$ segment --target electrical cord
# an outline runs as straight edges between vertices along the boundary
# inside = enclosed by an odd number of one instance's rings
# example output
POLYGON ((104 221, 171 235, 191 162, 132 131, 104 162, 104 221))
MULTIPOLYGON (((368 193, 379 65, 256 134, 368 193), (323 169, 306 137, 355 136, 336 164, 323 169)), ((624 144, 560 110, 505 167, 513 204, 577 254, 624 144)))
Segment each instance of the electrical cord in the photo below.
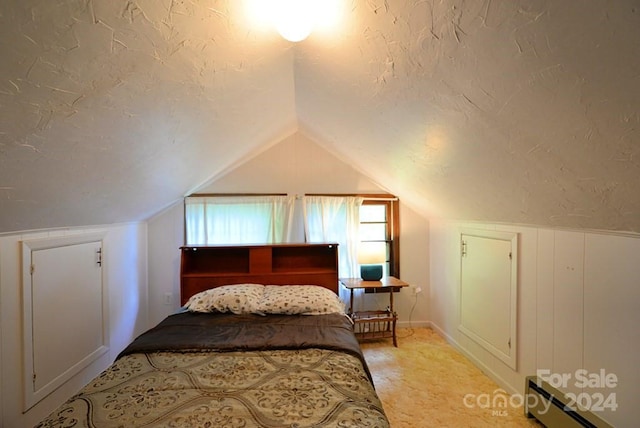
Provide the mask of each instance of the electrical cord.
POLYGON ((409 313, 409 327, 403 330, 409 330, 407 335, 398 335, 396 332, 396 336, 399 338, 407 338, 412 336, 415 332, 412 323, 412 318, 414 310, 417 304, 418 298, 418 293, 415 293, 415 298, 409 313))

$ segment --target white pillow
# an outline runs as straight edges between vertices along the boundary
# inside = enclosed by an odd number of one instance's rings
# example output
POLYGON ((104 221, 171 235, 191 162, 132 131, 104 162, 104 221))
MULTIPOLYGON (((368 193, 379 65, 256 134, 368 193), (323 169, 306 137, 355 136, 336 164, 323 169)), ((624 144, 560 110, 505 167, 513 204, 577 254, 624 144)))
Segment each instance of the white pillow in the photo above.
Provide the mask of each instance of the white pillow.
POLYGON ((294 315, 298 314, 313 315, 317 315, 334 313, 345 314, 345 305, 335 293, 328 289, 317 285, 265 285, 264 292, 262 298, 257 308, 259 313, 270 314, 285 314, 294 315))
POLYGON ((185 305, 187 309, 193 312, 230 312, 235 314, 254 313, 260 302, 264 292, 264 285, 260 284, 231 284, 209 289, 194 295, 189 299, 185 305))

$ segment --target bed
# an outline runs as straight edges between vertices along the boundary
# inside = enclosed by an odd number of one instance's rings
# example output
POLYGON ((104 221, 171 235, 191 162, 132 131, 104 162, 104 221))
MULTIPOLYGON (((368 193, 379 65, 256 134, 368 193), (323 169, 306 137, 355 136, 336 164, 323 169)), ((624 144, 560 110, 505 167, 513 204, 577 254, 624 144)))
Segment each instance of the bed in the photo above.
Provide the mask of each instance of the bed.
MULTIPOLYGON (((192 248, 184 248, 181 274, 182 308, 137 338, 120 353, 112 365, 40 423, 38 427, 271 427, 388 427, 389 423, 374 388, 370 373, 342 303, 337 296, 337 271, 334 283, 325 266, 317 267, 299 254, 308 251, 322 255, 324 265, 329 258, 318 248, 296 247, 290 248, 267 246, 252 246, 245 253, 250 260, 247 266, 228 272, 228 263, 211 268, 201 261, 190 266, 197 266, 197 286, 184 279, 190 270, 184 251, 197 252, 192 248), (273 261, 283 255, 299 260, 287 268, 288 262, 273 261), (255 254, 268 254, 271 269, 255 254), (305 277, 320 283, 303 282, 305 277), (285 282, 294 277, 295 284, 285 282)), ((216 255, 237 251, 237 247, 221 247, 216 255)), ((198 248, 200 258, 206 248, 198 248)))

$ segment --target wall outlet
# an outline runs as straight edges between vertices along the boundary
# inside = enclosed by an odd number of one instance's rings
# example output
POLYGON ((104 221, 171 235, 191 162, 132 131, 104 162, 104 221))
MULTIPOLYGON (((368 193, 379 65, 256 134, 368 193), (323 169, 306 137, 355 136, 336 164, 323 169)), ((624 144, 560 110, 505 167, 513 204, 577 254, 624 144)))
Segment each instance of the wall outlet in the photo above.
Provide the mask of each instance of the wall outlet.
POLYGON ((164 304, 167 305, 172 305, 173 301, 173 294, 171 293, 165 293, 164 296, 164 304))
POLYGON ((414 287, 413 292, 414 290, 414 294, 416 294, 416 295, 422 292, 422 288, 418 286, 416 287, 414 287))

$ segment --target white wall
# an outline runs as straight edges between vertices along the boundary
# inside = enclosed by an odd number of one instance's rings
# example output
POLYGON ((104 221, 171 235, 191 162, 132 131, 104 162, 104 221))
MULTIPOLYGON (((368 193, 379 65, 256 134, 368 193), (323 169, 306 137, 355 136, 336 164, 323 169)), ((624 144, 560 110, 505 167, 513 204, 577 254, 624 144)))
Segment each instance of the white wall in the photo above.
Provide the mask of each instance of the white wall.
POLYGON ((184 209, 182 201, 157 215, 148 222, 149 284, 149 319, 150 325, 155 325, 167 316, 180 308, 180 246, 184 245, 184 209), (164 295, 170 295, 171 304, 166 304, 164 295))
MULTIPOLYGON (((0 427, 32 427, 77 391, 111 363, 122 349, 134 338, 148 327, 147 304, 147 228, 145 224, 122 224, 103 227, 42 231, 0 236, 0 318, 1 350, 0 393, 1 402, 0 427), (27 412, 22 415, 22 339, 21 322, 22 316, 21 283, 21 240, 49 238, 84 233, 104 233, 103 262, 103 275, 108 293, 109 351, 27 412)), ((63 310, 73 310, 72 306, 63 310)))
POLYGON ((595 393, 614 394, 619 407, 616 411, 596 412, 599 416, 618 427, 633 426, 637 398, 640 394, 640 371, 637 366, 640 349, 640 288, 637 281, 640 276, 640 236, 544 229, 511 225, 475 224, 440 221, 431 221, 431 277, 430 300, 432 325, 509 392, 522 394, 524 387, 524 378, 542 368, 554 374, 568 374, 572 377, 562 389, 583 392, 591 399, 595 393), (517 369, 513 370, 458 331, 459 319, 459 291, 460 283, 459 234, 462 227, 515 232, 519 233, 518 348, 517 369), (575 387, 577 369, 585 369, 589 375, 600 374, 601 369, 616 375, 619 380, 617 387, 588 390, 575 387))
MULTIPOLYGON (((294 195, 308 193, 379 193, 387 191, 301 134, 296 133, 244 163, 221 177, 216 178, 195 192, 202 193, 285 193, 294 195)), ((183 243, 183 202, 169 208, 149 221, 149 245, 150 319, 155 323, 179 308, 179 248, 183 243), (164 297, 168 292, 172 297, 172 305, 164 304, 164 297)), ((400 208, 401 276, 404 281, 422 288, 423 292, 417 295, 406 289, 394 298, 399 318, 399 326, 428 324, 428 293, 429 265, 423 261, 428 258, 428 221, 401 201, 400 208)), ((367 295, 365 304, 373 309, 387 307, 389 295, 367 295)))

